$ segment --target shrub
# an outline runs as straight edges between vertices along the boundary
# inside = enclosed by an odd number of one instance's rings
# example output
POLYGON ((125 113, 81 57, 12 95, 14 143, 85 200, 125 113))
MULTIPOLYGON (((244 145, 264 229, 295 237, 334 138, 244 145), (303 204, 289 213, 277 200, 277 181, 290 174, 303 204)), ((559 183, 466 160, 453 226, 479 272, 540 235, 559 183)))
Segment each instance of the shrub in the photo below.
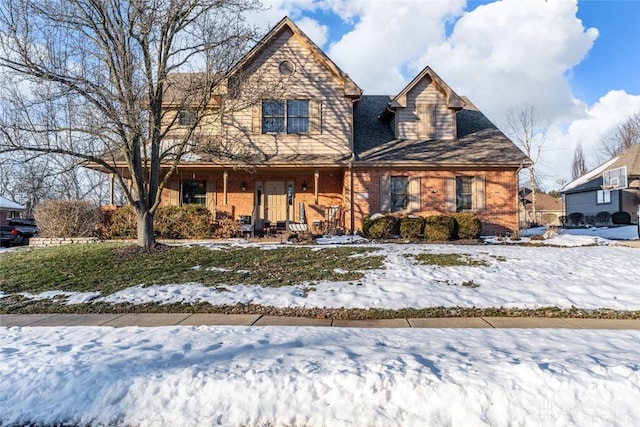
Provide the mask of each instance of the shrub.
POLYGON ((544 236, 539 234, 535 234, 537 235, 532 235, 530 238, 531 241, 541 241, 545 240, 544 236))
POLYGON ((424 235, 426 240, 431 241, 447 241, 452 238, 455 226, 454 220, 451 216, 443 215, 435 215, 433 216, 429 216, 425 218, 425 226, 424 235))
MULTIPOLYGON (((179 226, 179 230, 180 238, 193 239, 204 239, 211 236, 211 214, 206 207, 199 205, 182 205, 179 210, 177 222, 179 226)), ((235 221, 238 228, 239 229, 238 221, 235 221)))
POLYGON ((559 219, 557 215, 556 214, 547 212, 548 213, 543 213, 541 216, 541 224, 544 225, 555 225, 559 224, 559 219))
POLYGON ((601 225, 608 225, 611 219, 611 215, 609 212, 605 211, 601 211, 596 214, 596 222, 601 225))
POLYGON ((626 225, 630 224, 631 220, 630 215, 629 213, 623 211, 619 211, 612 214, 612 217, 611 217, 613 224, 620 225, 626 225))
POLYGON ((565 227, 568 219, 566 215, 563 215, 559 217, 559 220, 562 226, 565 227))
POLYGON ((157 210, 154 216, 154 237, 164 239, 177 239, 182 238, 180 228, 181 227, 180 220, 180 209, 183 207, 173 206, 160 206, 157 210))
MULTIPOLYGON (((203 239, 211 236, 211 217, 209 212, 205 207, 198 205, 185 205, 181 206, 160 206, 154 215, 154 237, 161 239, 203 239)), ((131 206, 118 207, 112 214, 109 229, 109 235, 113 238, 135 239, 137 235, 137 221, 135 209, 131 206)))
POLYGON ((374 239, 386 239, 391 237, 395 234, 397 225, 397 219, 392 216, 383 216, 373 221, 368 230, 368 237, 374 239))
POLYGON ((363 236, 369 238, 369 231, 370 227, 373 223, 372 219, 371 221, 369 214, 363 218, 362 223, 362 232, 363 236))
POLYGON ((97 208, 89 202, 77 200, 54 200, 44 202, 36 206, 34 213, 35 218, 37 222, 40 234, 45 237, 54 237, 58 238, 75 237, 86 237, 95 235, 99 217, 97 208))
POLYGON ((577 225, 581 225, 584 221, 584 214, 579 212, 575 212, 568 215, 569 221, 573 224, 577 226, 577 225))
POLYGON ((226 238, 237 237, 241 232, 240 222, 236 221, 231 218, 221 218, 213 221, 212 230, 213 228, 213 237, 218 238, 226 238))
POLYGON ((420 217, 414 216, 409 216, 399 219, 399 233, 401 237, 409 239, 414 239, 418 237, 423 234, 424 228, 424 219, 420 217))
POLYGON ((118 207, 111 215, 111 222, 109 228, 109 234, 111 238, 134 239, 137 237, 137 222, 135 210, 132 206, 126 206, 122 207, 118 207))
POLYGON ((596 216, 594 215, 586 215, 584 219, 585 224, 591 225, 595 225, 596 223, 596 216))
POLYGON ((453 238, 462 239, 477 239, 480 237, 482 230, 482 222, 474 213, 457 213, 453 215, 454 225, 453 238))

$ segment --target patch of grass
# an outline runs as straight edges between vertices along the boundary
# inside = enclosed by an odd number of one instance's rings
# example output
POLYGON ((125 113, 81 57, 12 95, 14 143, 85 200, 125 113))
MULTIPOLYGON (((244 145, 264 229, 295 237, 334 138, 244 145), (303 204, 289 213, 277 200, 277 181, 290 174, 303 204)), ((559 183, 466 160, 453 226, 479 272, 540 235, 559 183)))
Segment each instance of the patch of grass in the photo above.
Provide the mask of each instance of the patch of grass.
POLYGON ((101 302, 69 305, 48 300, 27 300, 19 296, 11 296, 0 299, 0 314, 11 314, 61 313, 70 314, 101 313, 121 314, 126 313, 204 313, 249 314, 318 318, 349 319, 437 318, 450 317, 520 317, 553 318, 640 319, 640 311, 615 310, 606 308, 592 309, 545 307, 534 309, 524 309, 499 307, 489 308, 446 307, 440 306, 436 307, 392 309, 330 308, 277 307, 254 304, 212 305, 203 302, 191 304, 168 304, 150 303, 135 305, 130 303, 112 304, 101 302))
POLYGON ((446 254, 428 253, 422 253, 415 256, 414 257, 420 264, 425 265, 452 266, 486 266, 490 265, 486 261, 472 258, 467 254, 458 254, 450 253, 446 254))
POLYGON ((435 283, 447 285, 452 286, 461 286, 469 288, 478 288, 481 286, 472 280, 466 281, 464 281, 460 284, 454 283, 447 279, 445 280, 437 280, 436 278, 435 283))
POLYGON ((101 243, 43 248, 2 254, 0 261, 0 289, 7 294, 22 292, 36 293, 54 290, 80 292, 99 291, 104 296, 131 286, 193 282, 198 282, 208 286, 244 284, 271 286, 287 286, 320 281, 354 281, 363 277, 362 270, 382 268, 383 257, 372 255, 376 248, 328 248, 316 251, 311 248, 286 247, 269 250, 258 248, 224 248, 220 250, 210 250, 204 247, 165 247, 161 250, 145 251, 129 250, 127 246, 101 243))

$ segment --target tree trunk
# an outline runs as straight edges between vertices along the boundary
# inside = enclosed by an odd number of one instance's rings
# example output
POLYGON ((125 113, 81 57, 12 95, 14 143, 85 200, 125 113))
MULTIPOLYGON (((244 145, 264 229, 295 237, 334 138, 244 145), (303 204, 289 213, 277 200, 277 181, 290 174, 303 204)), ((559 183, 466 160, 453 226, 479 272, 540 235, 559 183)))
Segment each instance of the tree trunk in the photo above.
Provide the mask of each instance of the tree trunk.
POLYGON ((136 210, 137 216, 137 242, 138 246, 146 248, 150 248, 155 246, 156 242, 155 241, 153 230, 153 221, 154 215, 147 211, 136 210))

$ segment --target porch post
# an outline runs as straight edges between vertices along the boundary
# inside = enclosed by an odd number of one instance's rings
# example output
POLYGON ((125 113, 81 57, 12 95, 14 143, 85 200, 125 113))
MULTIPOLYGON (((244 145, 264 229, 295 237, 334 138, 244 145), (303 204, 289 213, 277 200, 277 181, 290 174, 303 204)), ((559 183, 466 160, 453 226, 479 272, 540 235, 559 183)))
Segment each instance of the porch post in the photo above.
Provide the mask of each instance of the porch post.
POLYGON ((113 206, 115 205, 115 176, 112 172, 112 174, 110 174, 110 205, 113 206))
POLYGON ((226 207, 227 203, 227 198, 228 178, 228 172, 225 170, 223 173, 223 203, 226 207))
POLYGON ((319 177, 319 171, 320 170, 316 169, 314 171, 314 197, 315 203, 317 206, 319 198, 318 197, 319 177))

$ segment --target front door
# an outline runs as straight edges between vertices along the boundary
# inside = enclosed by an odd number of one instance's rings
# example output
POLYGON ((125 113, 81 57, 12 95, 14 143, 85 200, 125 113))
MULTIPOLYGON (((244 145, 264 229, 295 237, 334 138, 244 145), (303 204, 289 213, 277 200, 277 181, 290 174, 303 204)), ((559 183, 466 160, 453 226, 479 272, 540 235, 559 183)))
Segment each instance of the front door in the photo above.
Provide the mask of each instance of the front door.
POLYGON ((286 221, 287 198, 286 191, 286 183, 283 181, 266 181, 264 189, 265 197, 265 207, 264 220, 270 222, 273 226, 279 221, 286 221))

